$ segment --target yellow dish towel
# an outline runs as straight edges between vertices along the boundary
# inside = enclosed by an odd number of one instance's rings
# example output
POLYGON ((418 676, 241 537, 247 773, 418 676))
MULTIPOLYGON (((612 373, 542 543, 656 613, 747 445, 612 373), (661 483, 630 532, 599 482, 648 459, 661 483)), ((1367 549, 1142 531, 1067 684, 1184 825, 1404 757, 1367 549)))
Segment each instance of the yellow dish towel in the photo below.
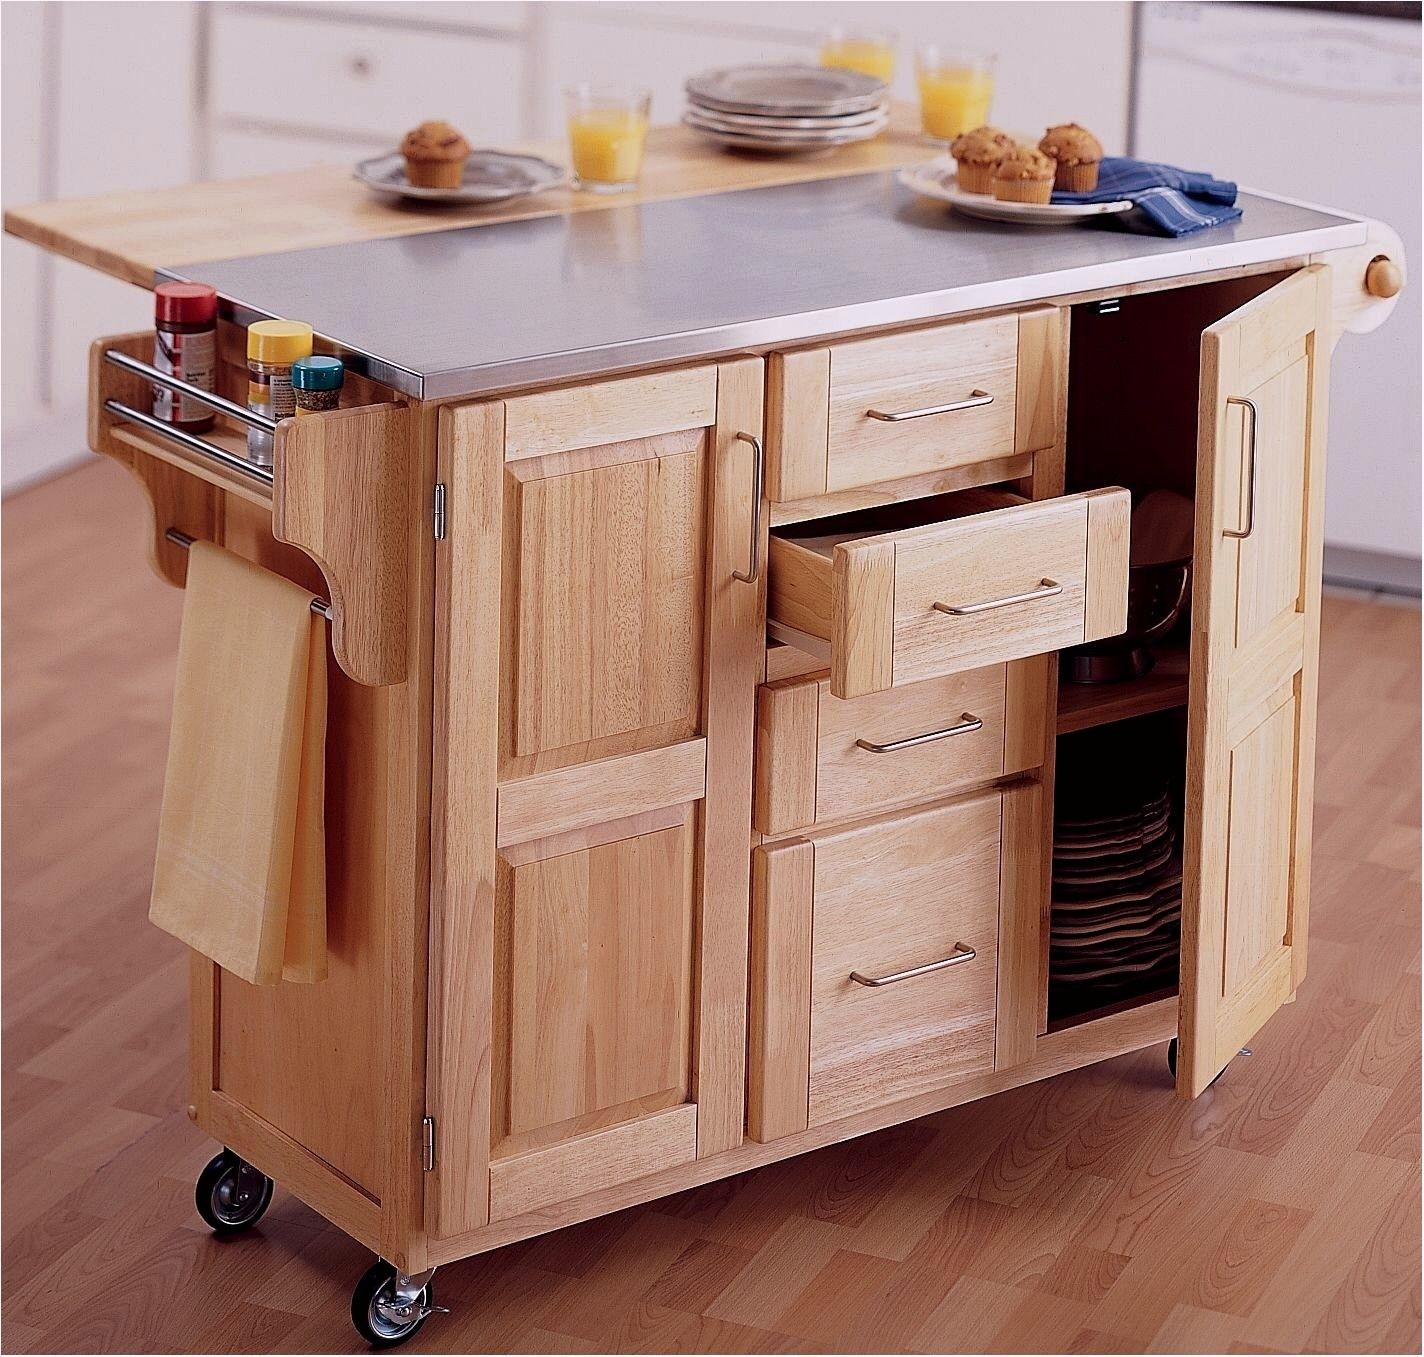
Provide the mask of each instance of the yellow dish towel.
POLYGON ((287 980, 313 982, 326 978, 324 767, 327 710, 326 621, 310 610, 311 595, 296 585, 210 543, 197 542, 191 547, 178 658, 177 681, 149 919, 238 977, 261 986, 287 980))

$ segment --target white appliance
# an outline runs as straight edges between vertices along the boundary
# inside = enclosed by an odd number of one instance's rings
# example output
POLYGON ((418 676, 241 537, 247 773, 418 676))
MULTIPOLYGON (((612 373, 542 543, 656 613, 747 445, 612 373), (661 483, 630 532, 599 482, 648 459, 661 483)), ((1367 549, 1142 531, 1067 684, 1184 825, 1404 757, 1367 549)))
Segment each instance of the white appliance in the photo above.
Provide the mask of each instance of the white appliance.
POLYGON ((1393 315, 1381 329, 1337 347, 1331 392, 1325 534, 1327 578, 1417 593, 1419 588, 1420 526, 1421 234, 1420 26, 1417 6, 1151 3, 1141 7, 1132 127, 1133 154, 1211 172, 1248 186, 1381 219, 1401 233, 1412 278, 1393 315))

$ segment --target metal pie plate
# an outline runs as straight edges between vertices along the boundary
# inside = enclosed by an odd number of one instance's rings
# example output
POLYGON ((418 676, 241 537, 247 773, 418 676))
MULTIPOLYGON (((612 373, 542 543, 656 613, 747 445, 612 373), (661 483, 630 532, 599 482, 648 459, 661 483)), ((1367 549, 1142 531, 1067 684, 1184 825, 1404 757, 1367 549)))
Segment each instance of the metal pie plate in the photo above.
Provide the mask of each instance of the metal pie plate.
POLYGON ((967 193, 958 188, 953 159, 940 157, 921 165, 902 169, 897 176, 899 182, 918 195, 948 204, 962 214, 981 219, 1009 223, 1054 226, 1071 225, 1090 218, 1118 214, 1132 210, 1134 204, 1128 200, 1088 204, 1038 204, 1002 201, 986 194, 967 193))
POLYGON ((713 70, 689 78, 684 87, 690 99, 709 108, 731 113, 771 115, 784 117, 801 116, 831 117, 871 111, 885 100, 888 88, 883 81, 856 71, 807 65, 755 65, 713 70))
POLYGON ((461 185, 450 188, 436 188, 412 185, 408 180, 404 155, 395 152, 359 162, 354 169, 354 176, 374 191, 387 196, 437 202, 467 204, 493 203, 544 191, 567 183, 566 170, 537 156, 513 154, 494 150, 474 150, 466 161, 461 185))

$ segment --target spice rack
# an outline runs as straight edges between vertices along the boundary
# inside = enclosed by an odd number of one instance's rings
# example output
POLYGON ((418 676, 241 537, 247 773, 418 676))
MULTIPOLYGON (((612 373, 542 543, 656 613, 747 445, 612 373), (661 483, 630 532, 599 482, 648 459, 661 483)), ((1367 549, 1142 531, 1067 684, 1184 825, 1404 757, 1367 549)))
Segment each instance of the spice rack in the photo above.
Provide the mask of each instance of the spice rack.
POLYGON ((379 687, 404 681, 407 661, 406 592, 409 566, 410 476, 414 422, 408 405, 383 402, 273 422, 220 395, 198 394, 218 415, 218 424, 201 436, 170 426, 149 414, 153 385, 174 383, 146 361, 154 346, 151 330, 96 340, 90 354, 89 446, 125 465, 143 485, 152 511, 150 558, 159 576, 179 588, 186 582, 187 552, 174 536, 223 543, 256 525, 271 541, 261 563, 311 588, 308 560, 319 568, 331 609, 333 651, 342 670, 360 684, 379 687), (264 468, 246 457, 245 425, 255 425, 274 435, 274 465, 264 468))

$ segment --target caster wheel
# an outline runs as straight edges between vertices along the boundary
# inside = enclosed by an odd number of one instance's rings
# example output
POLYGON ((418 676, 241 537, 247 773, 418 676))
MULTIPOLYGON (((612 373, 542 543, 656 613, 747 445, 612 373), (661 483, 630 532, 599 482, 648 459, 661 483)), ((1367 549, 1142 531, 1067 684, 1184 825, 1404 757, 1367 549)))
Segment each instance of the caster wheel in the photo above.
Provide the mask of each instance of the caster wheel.
POLYGON ((229 1150, 225 1149, 210 1161, 197 1180, 195 1195, 196 1210, 214 1233, 221 1235, 237 1233, 254 1225, 264 1214, 271 1202, 274 1190, 274 1181, 229 1150))
MULTIPOLYGON (((1172 1038, 1168 1043, 1166 1059, 1171 1076, 1175 1080, 1177 1075, 1178 1059, 1178 1038, 1172 1038)), ((1215 1077, 1207 1087, 1212 1086, 1221 1079, 1229 1067, 1228 1063, 1215 1077)))
POLYGON ((433 1303, 433 1288, 428 1282, 415 1297, 403 1301, 396 1291, 397 1271, 394 1266, 379 1259, 362 1277, 353 1290, 351 1311, 353 1325, 365 1341, 374 1349, 393 1348, 406 1342, 422 1327, 429 1315, 439 1309, 433 1303))

